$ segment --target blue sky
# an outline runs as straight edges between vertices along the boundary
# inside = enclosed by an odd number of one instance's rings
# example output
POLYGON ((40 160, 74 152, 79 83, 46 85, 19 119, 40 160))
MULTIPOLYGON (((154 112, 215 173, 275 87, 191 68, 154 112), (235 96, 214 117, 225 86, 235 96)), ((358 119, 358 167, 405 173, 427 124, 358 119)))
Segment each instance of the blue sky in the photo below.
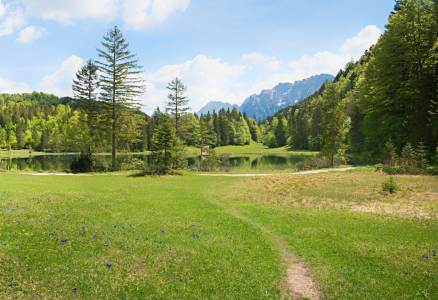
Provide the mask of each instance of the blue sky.
POLYGON ((292 82, 322 73, 336 74, 351 58, 358 59, 365 49, 376 42, 383 30, 394 4, 394 0, 371 0, 367 1, 337 0, 326 1, 284 0, 113 0, 0 0, 0 93, 15 93, 30 92, 35 90, 62 96, 72 95, 71 86, 72 78, 80 66, 88 59, 98 59, 96 50, 108 30, 116 25, 122 29, 132 52, 137 54, 147 86, 147 91, 141 98, 145 106, 144 111, 149 113, 158 106, 165 107, 167 93, 166 84, 177 76, 186 84, 191 107, 195 112, 209 101, 222 101, 240 104, 250 95, 273 87, 280 82, 292 82))

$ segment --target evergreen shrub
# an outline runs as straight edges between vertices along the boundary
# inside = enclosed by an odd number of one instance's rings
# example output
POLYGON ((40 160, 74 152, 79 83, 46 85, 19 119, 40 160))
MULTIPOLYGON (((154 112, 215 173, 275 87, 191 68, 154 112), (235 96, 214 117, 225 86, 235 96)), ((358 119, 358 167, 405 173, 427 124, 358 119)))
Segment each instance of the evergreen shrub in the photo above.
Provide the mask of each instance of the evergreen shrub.
POLYGON ((81 173, 90 172, 92 171, 94 162, 91 153, 81 153, 79 157, 75 157, 70 166, 71 171, 75 173, 81 173))
POLYGON ((404 165, 398 166, 383 165, 382 168, 383 172, 389 175, 418 175, 427 174, 426 170, 419 168, 415 166, 404 165))
POLYGON ((396 192, 399 188, 395 182, 393 178, 393 176, 390 176, 389 180, 383 182, 382 187, 382 191, 384 192, 388 192, 392 194, 396 192))

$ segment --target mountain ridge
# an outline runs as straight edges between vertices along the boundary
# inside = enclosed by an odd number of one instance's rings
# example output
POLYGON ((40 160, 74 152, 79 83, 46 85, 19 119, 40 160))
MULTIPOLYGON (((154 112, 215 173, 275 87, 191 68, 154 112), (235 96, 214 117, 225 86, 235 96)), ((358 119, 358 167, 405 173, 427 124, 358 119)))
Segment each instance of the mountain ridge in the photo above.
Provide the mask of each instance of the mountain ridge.
POLYGON ((211 101, 199 110, 198 114, 207 114, 208 112, 213 113, 213 110, 217 111, 223 108, 227 109, 237 107, 243 114, 244 110, 248 116, 251 117, 255 116, 257 120, 262 119, 263 120, 270 116, 272 116, 281 109, 291 105, 297 104, 318 90, 327 79, 332 80, 336 77, 329 74, 320 74, 292 83, 294 84, 286 82, 277 84, 274 88, 262 90, 259 94, 254 94, 245 99, 242 105, 231 104, 227 102, 215 101, 211 101))

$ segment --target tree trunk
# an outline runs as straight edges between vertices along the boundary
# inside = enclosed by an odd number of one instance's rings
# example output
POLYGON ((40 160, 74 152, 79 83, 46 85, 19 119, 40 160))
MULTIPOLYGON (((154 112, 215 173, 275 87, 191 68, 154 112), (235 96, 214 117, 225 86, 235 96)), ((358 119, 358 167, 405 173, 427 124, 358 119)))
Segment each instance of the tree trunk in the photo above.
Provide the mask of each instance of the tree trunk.
POLYGON ((116 150, 115 135, 115 122, 113 122, 112 127, 112 168, 115 169, 116 165, 115 155, 116 150))

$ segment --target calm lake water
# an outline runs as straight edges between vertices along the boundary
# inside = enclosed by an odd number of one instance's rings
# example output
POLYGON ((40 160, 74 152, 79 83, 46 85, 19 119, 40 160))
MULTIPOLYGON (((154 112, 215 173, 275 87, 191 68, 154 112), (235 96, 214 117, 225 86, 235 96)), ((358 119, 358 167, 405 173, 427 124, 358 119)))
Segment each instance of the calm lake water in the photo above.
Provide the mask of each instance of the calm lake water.
MULTIPOLYGON (((62 170, 68 170, 72 161, 77 155, 47 155, 43 156, 37 156, 26 158, 4 158, 0 159, 5 163, 5 168, 9 167, 15 170, 24 170, 29 169, 39 171, 62 170)), ((238 155, 229 157, 232 167, 241 168, 272 167, 278 166, 283 167, 289 166, 294 167, 299 162, 304 160, 304 155, 238 155)), ((127 160, 127 156, 116 156, 117 165, 123 164, 127 160)), ((99 155, 98 158, 105 160, 109 165, 111 162, 111 155, 99 155)), ((133 154, 134 157, 145 161, 149 161, 149 155, 137 155, 133 154)), ((195 159, 193 156, 188 159, 188 164, 192 165, 195 159)))

